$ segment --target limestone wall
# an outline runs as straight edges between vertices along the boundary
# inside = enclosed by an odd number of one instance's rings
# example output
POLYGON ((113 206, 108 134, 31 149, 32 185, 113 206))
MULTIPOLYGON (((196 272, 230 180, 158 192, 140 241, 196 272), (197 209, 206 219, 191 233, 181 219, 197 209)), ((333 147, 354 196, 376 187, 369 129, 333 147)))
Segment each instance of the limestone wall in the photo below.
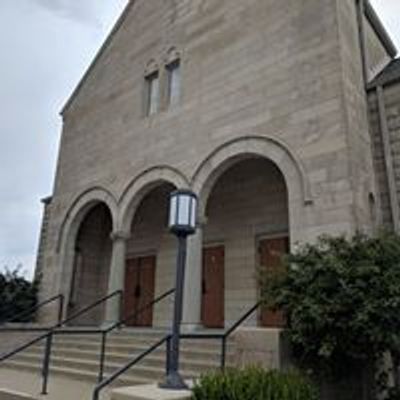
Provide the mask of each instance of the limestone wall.
MULTIPOLYGON (((131 232, 132 236, 127 245, 127 258, 151 255, 156 257, 155 297, 161 295, 175 286, 176 258, 176 247, 175 237, 167 230, 168 196, 169 192, 174 188, 169 185, 164 185, 149 194, 148 198, 144 199, 142 204, 139 208, 133 222, 131 232)), ((153 318, 154 326, 169 326, 171 322, 173 301, 174 297, 170 296, 155 307, 153 318)))
MULTIPOLYGON (((393 217, 388 182, 388 170, 385 159, 384 144, 384 139, 385 135, 379 115, 378 99, 376 89, 371 89, 369 93, 369 104, 371 128, 374 140, 374 155, 375 165, 379 186, 380 200, 383 224, 388 228, 393 228, 393 217)), ((383 87, 383 97, 384 111, 386 115, 388 134, 387 138, 390 144, 392 163, 388 166, 393 172, 395 179, 395 197, 397 197, 395 207, 400 207, 399 201, 400 195, 400 83, 396 82, 383 87)))
POLYGON ((356 2, 352 0, 337 0, 338 20, 340 47, 340 56, 343 81, 342 91, 343 95, 343 111, 345 115, 345 122, 347 133, 347 151, 350 163, 351 189, 342 191, 343 196, 352 196, 352 210, 357 222, 357 228, 362 230, 371 231, 373 224, 369 199, 371 195, 377 197, 375 182, 371 144, 371 137, 369 131, 365 85, 362 69, 361 49, 359 31, 357 20, 357 11, 356 2))
MULTIPOLYGON (((296 0, 219 0, 180 2, 149 0, 137 0, 129 5, 119 28, 115 31, 64 113, 64 122, 44 267, 46 284, 46 295, 60 290, 61 272, 66 265, 60 240, 64 225, 79 196, 101 187, 117 208, 130 185, 155 166, 168 166, 189 186, 200 168, 211 154, 236 139, 256 136, 266 138, 286 152, 278 161, 283 163, 292 162, 303 174, 308 196, 296 195, 291 204, 291 235, 294 242, 311 240, 323 233, 339 233, 352 231, 369 224, 368 201, 372 176, 361 75, 361 64, 358 58, 357 23, 352 1, 310 0, 303 2, 296 0), (150 62, 159 66, 162 84, 165 85, 165 61, 172 46, 181 55, 182 75, 182 93, 179 105, 168 110, 162 102, 160 112, 150 117, 143 116, 143 96, 146 67, 150 62)), ((290 189, 299 184, 297 175, 287 176, 290 189)))
MULTIPOLYGON (((288 236, 288 214, 286 185, 280 172, 271 162, 261 159, 253 159, 241 162, 226 172, 217 182, 209 198, 204 228, 203 246, 220 245, 225 246, 225 322, 228 327, 258 301, 257 270, 259 266, 257 248, 257 240, 273 235, 288 236)), ((127 258, 146 255, 156 255, 156 296, 174 287, 176 268, 176 240, 166 228, 168 191, 172 189, 166 185, 150 193, 139 208, 132 226, 132 236, 128 243, 127 258)), ((154 326, 169 326, 171 318, 173 296, 162 303, 155 309, 154 326)), ((257 314, 245 322, 250 325, 257 325, 257 314)))
MULTIPOLYGON (((78 233, 76 245, 76 250, 74 262, 73 283, 74 288, 69 299, 69 316, 77 313, 84 307, 92 304, 102 297, 107 295, 111 254, 111 234, 112 230, 110 214, 105 206, 100 205, 92 209, 82 224, 81 228, 78 233)), ((83 316, 73 321, 74 324, 93 325, 98 325, 103 321, 104 305, 102 304, 83 316)))
POLYGON ((386 49, 377 35, 370 23, 366 17, 364 17, 365 30, 367 51, 368 73, 369 71, 368 80, 370 81, 378 75, 390 61, 391 58, 386 49))
MULTIPOLYGON (((272 163, 261 159, 244 161, 231 168, 219 179, 209 199, 204 230, 204 246, 216 244, 225 246, 225 322, 228 327, 256 303, 258 299, 258 290, 257 275, 260 265, 258 251, 258 241, 263 238, 277 235, 283 237, 288 236, 288 222, 287 191, 282 175, 272 163)), ((245 323, 252 325, 257 325, 257 313, 245 323)))

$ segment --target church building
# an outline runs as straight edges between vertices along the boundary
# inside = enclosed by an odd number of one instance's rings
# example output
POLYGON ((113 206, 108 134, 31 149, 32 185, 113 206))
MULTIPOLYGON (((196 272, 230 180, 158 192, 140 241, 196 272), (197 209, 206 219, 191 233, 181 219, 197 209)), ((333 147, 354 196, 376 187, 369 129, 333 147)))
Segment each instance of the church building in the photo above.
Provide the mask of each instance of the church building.
MULTIPOLYGON (((258 269, 276 267, 281 261, 281 255, 324 234, 351 234, 357 231, 371 232, 383 226, 400 231, 400 61, 396 59, 397 50, 368 0, 131 0, 62 111, 63 126, 53 196, 45 200, 36 274, 41 277, 40 300, 62 293, 66 300, 63 312, 66 317, 116 290, 124 291, 124 302, 111 301, 75 322, 83 326, 97 326, 113 322, 147 304, 175 286, 177 242, 167 227, 169 194, 177 189, 191 189, 199 198, 197 233, 189 238, 185 284, 183 322, 186 330, 227 328, 259 300, 258 269)), ((171 325, 173 299, 167 299, 129 323, 133 326, 163 328, 171 325)), ((278 313, 261 311, 246 322, 250 326, 281 328, 283 321, 278 313)), ((54 320, 57 307, 42 314, 41 320, 54 320)))

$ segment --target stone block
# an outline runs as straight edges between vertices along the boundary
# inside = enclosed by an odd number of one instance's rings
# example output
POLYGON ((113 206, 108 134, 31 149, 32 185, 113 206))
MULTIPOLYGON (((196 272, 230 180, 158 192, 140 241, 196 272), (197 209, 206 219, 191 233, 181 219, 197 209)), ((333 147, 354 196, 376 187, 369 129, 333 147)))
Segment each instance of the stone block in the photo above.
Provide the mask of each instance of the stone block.
POLYGON ((0 399, 3 400, 36 400, 36 399, 28 395, 16 392, 3 389, 0 389, 0 399))
POLYGON ((258 365, 268 369, 282 369, 287 368, 290 364, 290 349, 287 337, 284 330, 272 328, 270 329, 265 328, 246 327, 238 329, 233 338, 235 346, 235 354, 233 358, 233 365, 240 368, 252 365, 258 365))

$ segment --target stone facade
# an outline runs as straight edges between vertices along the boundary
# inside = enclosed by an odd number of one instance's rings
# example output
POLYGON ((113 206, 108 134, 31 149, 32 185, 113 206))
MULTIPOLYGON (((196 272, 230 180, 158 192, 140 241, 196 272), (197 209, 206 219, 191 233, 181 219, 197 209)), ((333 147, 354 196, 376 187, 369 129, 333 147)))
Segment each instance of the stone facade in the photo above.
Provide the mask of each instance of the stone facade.
MULTIPOLYGON (((108 265, 109 274, 98 296, 123 288, 125 261, 130 256, 153 253, 157 256, 156 295, 173 286, 175 243, 166 230, 167 194, 174 188, 189 188, 198 194, 200 202, 198 233, 189 241, 184 320, 188 325, 197 326, 200 321, 202 248, 211 243, 223 243, 225 247, 225 324, 232 322, 257 300, 257 240, 282 233, 290 237, 290 244, 315 240, 320 234, 352 233, 359 229, 371 231, 378 222, 380 192, 384 193, 379 170, 376 178, 364 77, 370 79, 382 70, 394 55, 392 46, 369 4, 353 0, 187 0, 131 0, 114 29, 63 111, 63 129, 55 184, 40 262, 42 277, 41 298, 60 292, 69 296, 76 257, 76 241, 90 210, 101 204, 109 209, 112 240, 108 265), (157 70, 161 86, 159 112, 146 117, 146 75, 157 70), (168 107, 168 62, 180 60, 182 78, 179 104, 168 107)), ((170 320, 171 302, 165 302, 155 310, 154 325, 166 325, 170 320)), ((109 302, 105 311, 107 320, 115 320, 119 304, 109 302)), ((257 325, 257 317, 247 323, 257 325)))
POLYGON ((383 80, 379 77, 369 90, 368 97, 370 113, 370 119, 371 129, 374 145, 374 156, 376 168, 375 167, 379 187, 379 191, 382 214, 382 219, 385 227, 390 228, 394 225, 396 230, 399 230, 400 226, 399 198, 400 194, 400 98, 400 62, 394 61, 397 73, 389 81, 383 80))

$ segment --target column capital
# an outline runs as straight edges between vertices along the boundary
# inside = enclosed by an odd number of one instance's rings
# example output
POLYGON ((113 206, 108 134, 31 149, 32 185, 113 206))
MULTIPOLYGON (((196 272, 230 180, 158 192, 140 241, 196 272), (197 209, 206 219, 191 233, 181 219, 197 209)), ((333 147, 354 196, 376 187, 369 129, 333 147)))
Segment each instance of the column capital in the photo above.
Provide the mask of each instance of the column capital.
POLYGON ((116 232, 112 232, 110 236, 111 240, 115 242, 116 241, 126 241, 130 239, 131 235, 132 234, 122 231, 114 231, 116 232))
POLYGON ((208 221, 208 217, 205 215, 199 215, 197 218, 196 228, 202 229, 206 224, 207 226, 208 221))

